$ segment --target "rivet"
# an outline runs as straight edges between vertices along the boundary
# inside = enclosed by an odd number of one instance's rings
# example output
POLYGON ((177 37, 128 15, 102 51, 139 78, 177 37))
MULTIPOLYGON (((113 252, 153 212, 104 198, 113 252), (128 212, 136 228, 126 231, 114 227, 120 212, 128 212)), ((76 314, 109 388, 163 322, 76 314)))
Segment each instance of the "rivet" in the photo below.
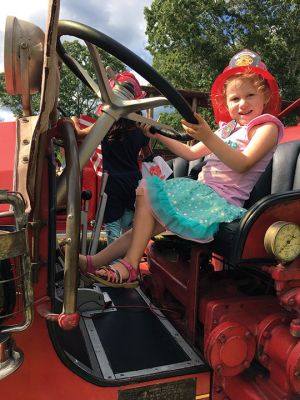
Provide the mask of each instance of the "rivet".
POLYGON ((300 378, 300 371, 299 370, 295 370, 294 372, 294 376, 297 380, 298 379, 300 378))

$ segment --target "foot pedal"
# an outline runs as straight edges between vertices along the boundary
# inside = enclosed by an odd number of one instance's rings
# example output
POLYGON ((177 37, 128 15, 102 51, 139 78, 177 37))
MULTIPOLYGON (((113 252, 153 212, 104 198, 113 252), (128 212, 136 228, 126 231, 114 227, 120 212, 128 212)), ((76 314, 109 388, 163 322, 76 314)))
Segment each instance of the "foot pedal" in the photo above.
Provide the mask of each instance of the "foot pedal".
POLYGON ((104 310, 105 306, 105 302, 104 295, 102 292, 92 289, 86 288, 78 288, 77 297, 77 307, 79 312, 88 312, 98 310, 104 310))

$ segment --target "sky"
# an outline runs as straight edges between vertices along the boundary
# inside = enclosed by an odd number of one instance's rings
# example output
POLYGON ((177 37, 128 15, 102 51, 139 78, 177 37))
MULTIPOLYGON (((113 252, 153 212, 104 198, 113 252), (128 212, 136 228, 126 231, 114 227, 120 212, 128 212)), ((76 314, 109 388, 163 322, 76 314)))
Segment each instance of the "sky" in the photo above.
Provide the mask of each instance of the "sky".
MULTIPOLYGON (((143 12, 145 6, 150 6, 153 0, 60 0, 60 19, 68 19, 83 23, 92 27, 102 32, 116 40, 137 54, 151 65, 151 56, 145 49, 147 38, 145 34, 146 23, 143 12)), ((45 27, 48 9, 48 0, 6 0, 1 2, 0 25, 0 72, 4 72, 4 42, 5 22, 7 16, 14 16, 19 19, 31 22, 38 26, 44 31, 45 27)), ((0 119, 7 119, 9 114, 1 112, 0 119)), ((142 84, 146 82, 141 81, 142 84)))

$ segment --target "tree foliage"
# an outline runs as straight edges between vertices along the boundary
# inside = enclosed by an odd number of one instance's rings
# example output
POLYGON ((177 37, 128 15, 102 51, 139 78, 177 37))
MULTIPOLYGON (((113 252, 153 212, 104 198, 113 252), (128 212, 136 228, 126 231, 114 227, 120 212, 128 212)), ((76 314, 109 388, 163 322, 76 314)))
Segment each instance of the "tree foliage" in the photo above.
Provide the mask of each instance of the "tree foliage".
MULTIPOLYGON (((20 116, 22 113, 22 105, 21 96, 15 95, 17 96, 13 96, 9 95, 6 91, 5 78, 4 72, 0 73, 0 107, 5 107, 9 109, 14 115, 15 116, 20 116)), ((40 100, 40 96, 38 95, 33 95, 32 98, 32 109, 36 112, 39 108, 40 100)))
MULTIPOLYGON (((79 114, 93 115, 96 107, 99 103, 99 100, 93 92, 88 88, 63 64, 61 70, 61 75, 59 101, 59 106, 66 115, 81 115, 79 114)), ((86 70, 96 82, 95 72, 92 65, 87 47, 76 40, 68 42, 64 42, 64 46, 68 54, 77 60, 86 70)), ((4 106, 10 109, 16 117, 22 114, 21 100, 21 96, 11 96, 7 94, 5 87, 4 73, 0 73, 0 106, 4 106)), ((105 66, 110 66, 114 71, 119 72, 125 69, 124 64, 109 54, 100 49, 99 52, 102 60, 105 66)), ((40 99, 40 95, 32 95, 32 106, 33 114, 37 114, 39 110, 40 99)))
POLYGON ((164 76, 172 82, 175 87, 209 92, 214 79, 226 66, 230 58, 238 51, 244 48, 249 48, 261 54, 268 67, 269 71, 277 77, 284 99, 292 100, 300 97, 300 23, 300 13, 299 0, 153 0, 150 7, 146 7, 144 11, 147 23, 148 49, 153 57, 153 66, 164 76))

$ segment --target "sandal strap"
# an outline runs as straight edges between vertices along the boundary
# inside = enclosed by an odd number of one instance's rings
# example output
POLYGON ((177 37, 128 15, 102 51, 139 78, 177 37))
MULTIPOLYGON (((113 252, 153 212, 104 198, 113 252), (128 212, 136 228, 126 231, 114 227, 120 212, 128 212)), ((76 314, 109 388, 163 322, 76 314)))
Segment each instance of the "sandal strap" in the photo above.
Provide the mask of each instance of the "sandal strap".
POLYGON ((122 278, 118 270, 117 270, 110 265, 106 266, 103 266, 98 269, 98 271, 107 271, 106 280, 113 283, 122 283, 122 278))
POLYGON ((109 271, 113 272, 112 273, 112 282, 118 283, 122 283, 123 280, 121 276, 119 271, 117 270, 112 266, 110 266, 109 271))
MULTIPOLYGON (((124 280, 121 275, 119 271, 112 266, 114 265, 109 265, 107 266, 103 266, 98 269, 98 272, 102 270, 107 272, 106 280, 113 283, 122 284, 124 280)), ((139 280, 139 275, 135 268, 126 260, 124 259, 119 259, 118 261, 125 266, 129 274, 128 278, 125 281, 129 283, 133 281, 139 280)), ((92 272, 88 271, 89 266, 86 270, 90 273, 94 274, 96 269, 92 268, 92 272)), ((91 265, 91 261, 89 259, 90 264, 88 265, 91 265)), ((90 257, 91 260, 91 256, 86 256, 90 257)))
POLYGON ((138 280, 138 273, 137 271, 127 260, 123 259, 119 259, 119 262, 124 265, 127 270, 128 270, 129 274, 129 275, 126 281, 128 282, 128 283, 133 281, 138 280))

